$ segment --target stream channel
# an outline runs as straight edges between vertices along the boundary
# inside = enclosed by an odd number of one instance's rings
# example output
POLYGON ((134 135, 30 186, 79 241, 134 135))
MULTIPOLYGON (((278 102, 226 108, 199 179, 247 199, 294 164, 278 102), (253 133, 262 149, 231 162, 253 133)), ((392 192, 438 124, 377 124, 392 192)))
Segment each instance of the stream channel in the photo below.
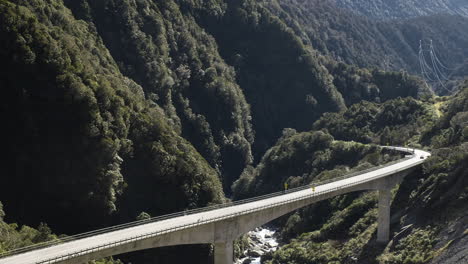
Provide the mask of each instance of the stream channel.
POLYGON ((260 264, 261 256, 268 252, 276 251, 278 244, 277 240, 275 236, 276 230, 270 229, 267 227, 260 227, 248 233, 249 245, 248 249, 244 251, 243 256, 235 261, 235 264, 260 264))

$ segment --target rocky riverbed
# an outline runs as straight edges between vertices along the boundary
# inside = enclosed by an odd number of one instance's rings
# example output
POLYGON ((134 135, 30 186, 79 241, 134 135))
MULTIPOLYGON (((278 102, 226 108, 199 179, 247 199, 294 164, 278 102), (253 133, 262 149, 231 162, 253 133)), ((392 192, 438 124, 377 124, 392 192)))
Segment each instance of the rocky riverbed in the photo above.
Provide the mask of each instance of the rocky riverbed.
POLYGON ((278 248, 278 243, 275 236, 276 231, 274 230, 263 227, 257 228, 255 230, 248 233, 249 244, 249 248, 244 251, 244 257, 236 260, 235 264, 260 264, 261 256, 268 252, 274 251, 278 248))

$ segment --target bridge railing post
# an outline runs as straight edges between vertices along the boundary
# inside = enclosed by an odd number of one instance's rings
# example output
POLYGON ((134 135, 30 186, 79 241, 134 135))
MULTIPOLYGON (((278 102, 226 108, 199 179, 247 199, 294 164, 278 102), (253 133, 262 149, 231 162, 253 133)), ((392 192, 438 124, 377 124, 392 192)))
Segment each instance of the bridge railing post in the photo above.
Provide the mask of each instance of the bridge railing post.
POLYGON ((234 259, 233 256, 233 241, 227 241, 225 242, 217 242, 213 245, 215 246, 214 251, 214 263, 217 264, 233 264, 234 259))
POLYGON ((378 223, 377 238, 377 242, 384 243, 388 242, 390 233, 390 209, 391 195, 391 191, 388 189, 379 190, 378 215, 378 223))

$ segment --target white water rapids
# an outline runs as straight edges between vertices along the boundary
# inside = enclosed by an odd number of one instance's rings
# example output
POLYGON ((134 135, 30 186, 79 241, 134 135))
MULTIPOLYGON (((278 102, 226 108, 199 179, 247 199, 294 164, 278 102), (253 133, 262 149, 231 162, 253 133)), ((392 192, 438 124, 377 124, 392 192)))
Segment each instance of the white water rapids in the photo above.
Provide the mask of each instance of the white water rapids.
POLYGON ((234 264, 260 264, 261 256, 268 252, 277 250, 278 244, 275 237, 276 231, 269 229, 265 227, 261 227, 254 230, 255 231, 251 231, 247 234, 249 239, 249 249, 245 250, 242 258, 236 260, 234 264))

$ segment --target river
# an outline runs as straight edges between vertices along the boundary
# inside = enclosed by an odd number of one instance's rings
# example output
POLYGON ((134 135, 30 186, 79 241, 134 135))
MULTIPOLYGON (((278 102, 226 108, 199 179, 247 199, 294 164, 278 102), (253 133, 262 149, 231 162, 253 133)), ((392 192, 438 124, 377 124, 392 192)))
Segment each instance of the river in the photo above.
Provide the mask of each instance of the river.
POLYGON ((251 231, 247 234, 248 236, 250 245, 248 249, 244 251, 244 257, 235 261, 235 264, 248 264, 246 263, 255 264, 260 264, 261 256, 268 252, 277 250, 278 244, 277 240, 275 236, 276 230, 270 229, 266 227, 261 227, 254 230, 255 231, 251 231))

